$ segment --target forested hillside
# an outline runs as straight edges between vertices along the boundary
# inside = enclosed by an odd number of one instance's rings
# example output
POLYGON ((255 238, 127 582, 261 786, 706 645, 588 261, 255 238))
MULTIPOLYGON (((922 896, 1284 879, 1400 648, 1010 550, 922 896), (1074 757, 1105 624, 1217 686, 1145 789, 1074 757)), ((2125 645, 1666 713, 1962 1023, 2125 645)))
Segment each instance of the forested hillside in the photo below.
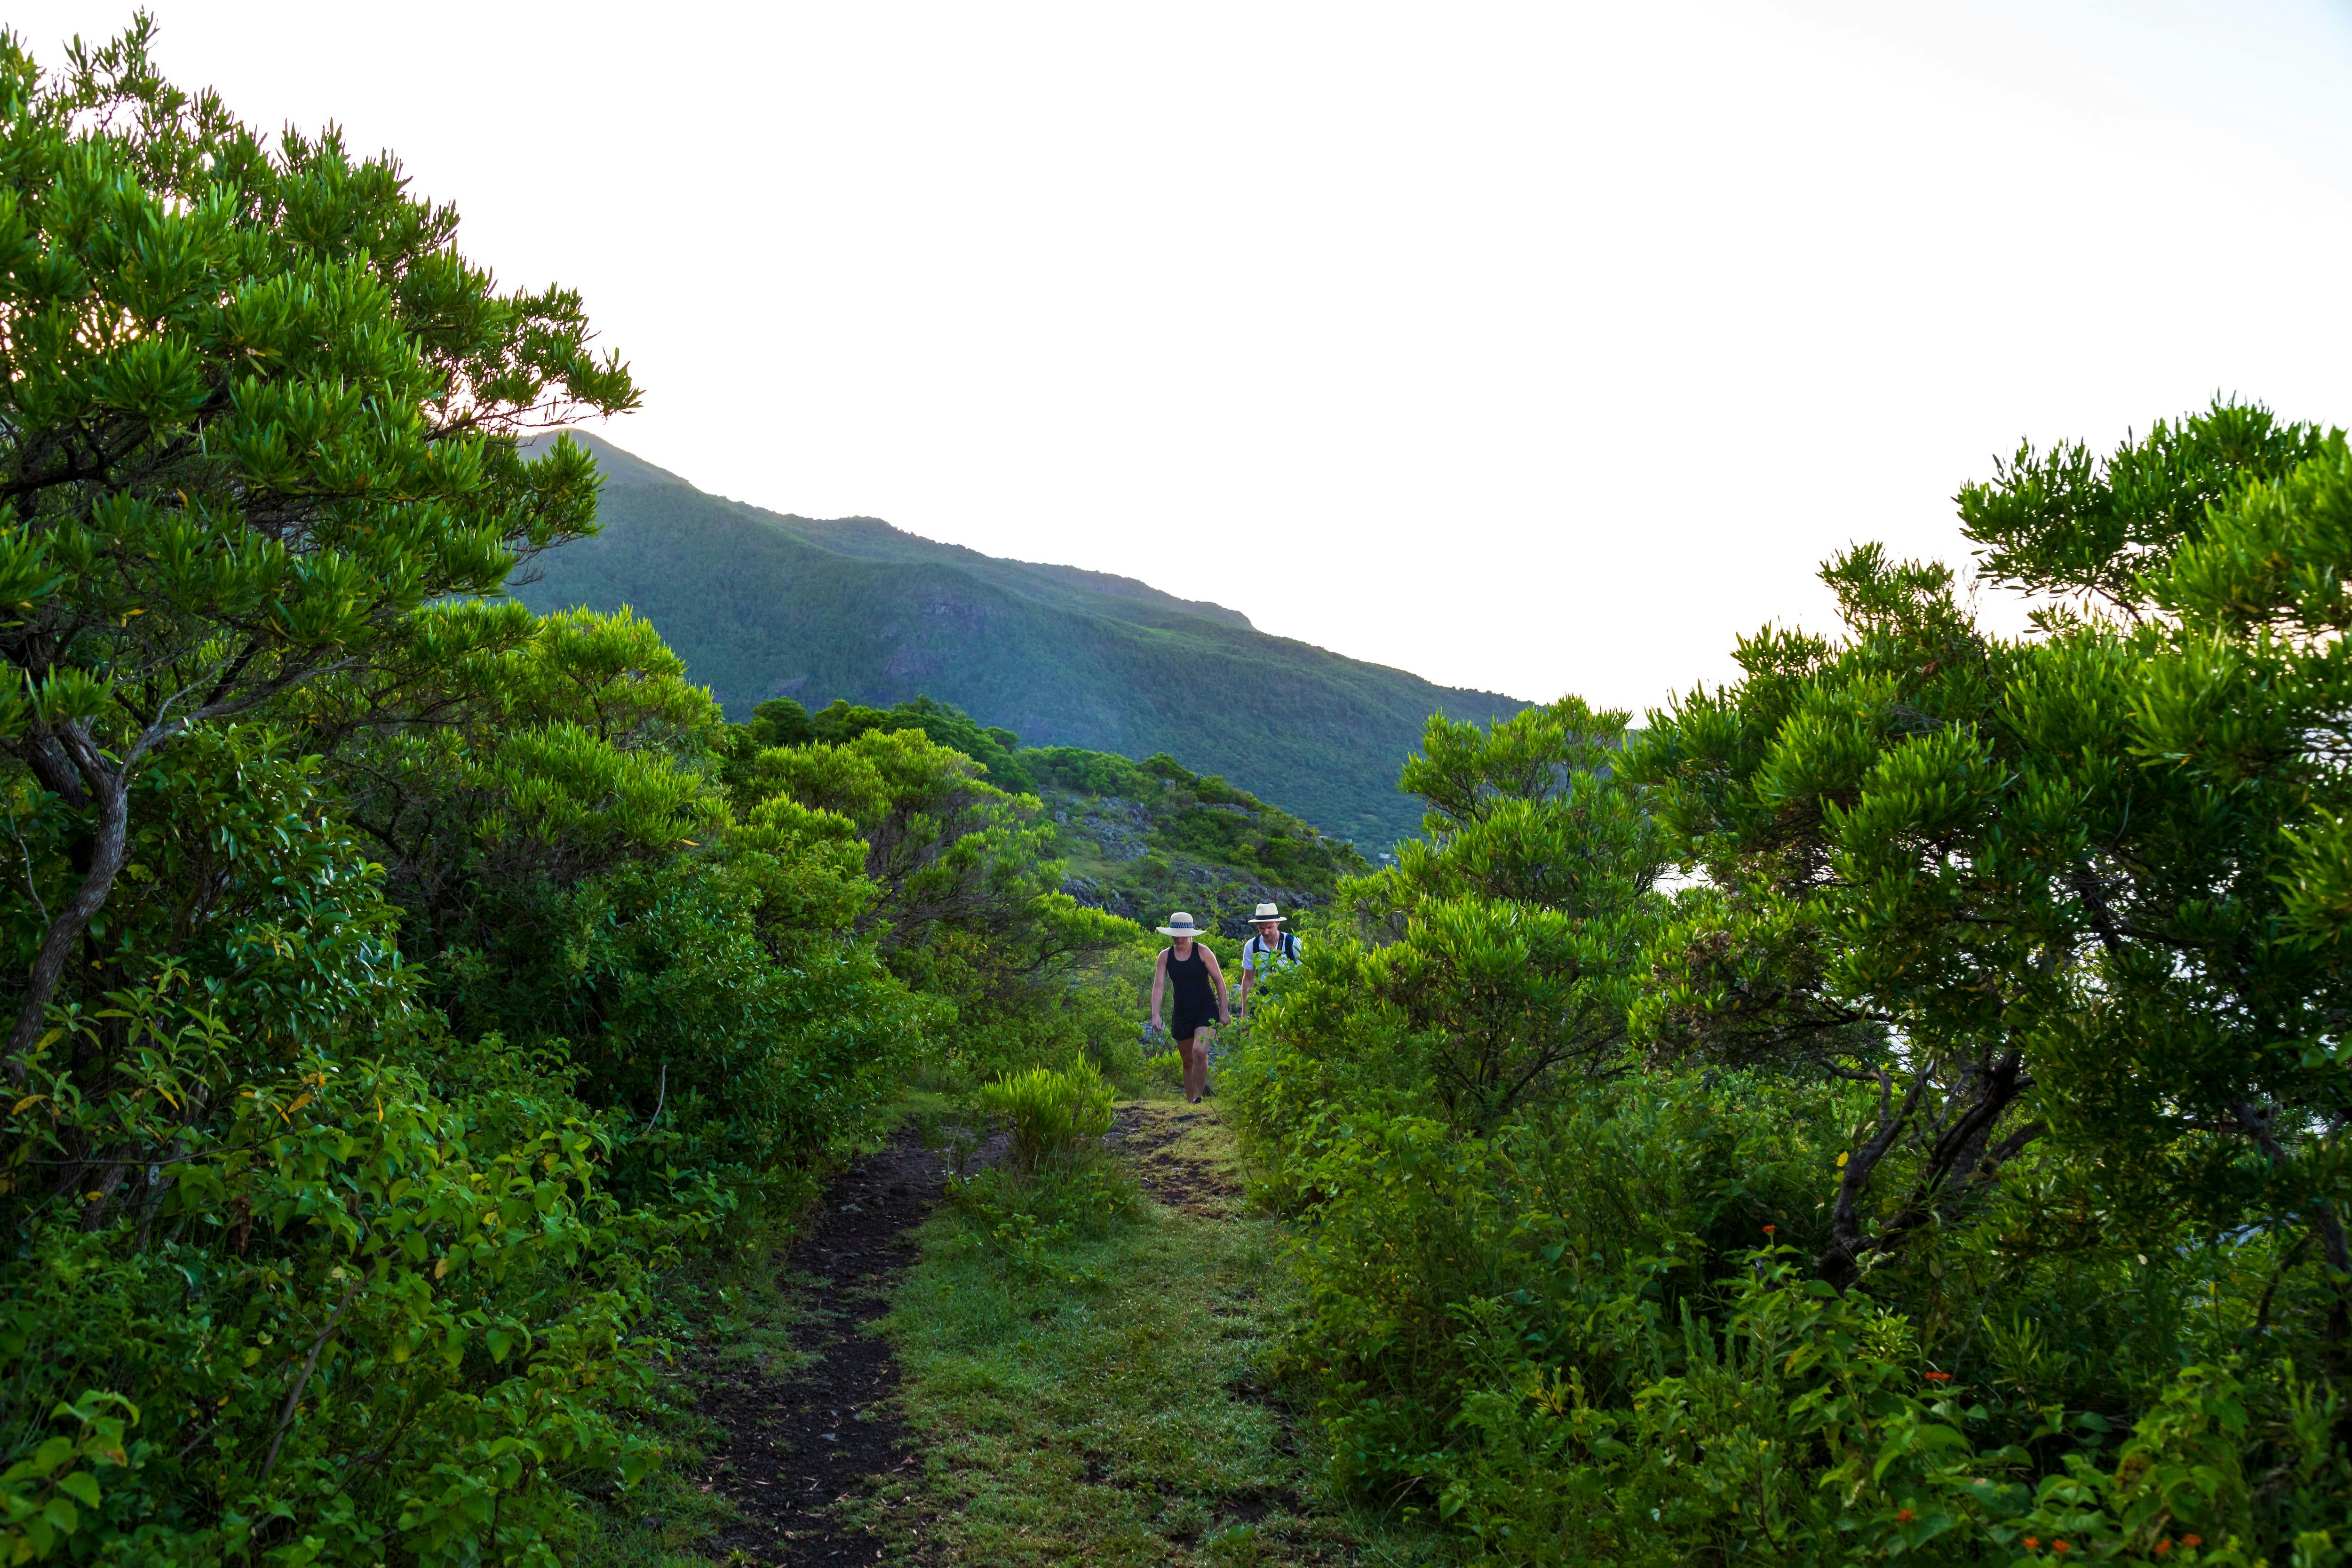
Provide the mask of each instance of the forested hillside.
MULTIPOLYGON (((780 694, 815 709, 838 699, 882 708, 926 693, 1042 745, 1070 745, 1142 758, 1162 751, 1290 807, 1324 830, 1377 850, 1420 830, 1418 808, 1396 792, 1396 773, 1431 711, 1484 723, 1525 705, 1496 694, 1438 688, 1414 676, 1261 633, 1230 609, 1176 599, 1128 578, 1004 560, 920 539, 868 518, 814 521, 713 497, 593 437, 583 437, 607 471, 596 536, 538 557, 515 591, 533 609, 631 607, 653 623, 735 719, 780 694)), ((1202 527, 1198 547, 1217 549, 1216 529, 1202 527)))
POLYGON ((1370 869, 1365 858, 1346 841, 1331 838, 1293 815, 1214 777, 1200 775, 1162 752, 1138 763, 1119 755, 1065 747, 1028 748, 1008 730, 982 727, 952 706, 922 696, 883 710, 838 701, 813 716, 790 698, 770 699, 737 731, 739 750, 847 742, 870 732, 915 731, 974 761, 980 776, 1000 788, 1035 796, 1055 828, 1050 852, 1066 869, 1061 888, 1083 906, 1108 910, 1140 926, 1157 926, 1174 909, 1186 908, 1204 924, 1235 939, 1249 934, 1251 910, 1271 900, 1293 915, 1330 903, 1343 879, 1370 869))
MULTIPOLYGON (((2190 1564, 2336 1568, 2352 1561, 2352 1054, 2344 1046, 2352 913, 2352 439, 2226 402, 2099 455, 2029 446, 1958 496, 1982 574, 2043 596, 2028 636, 1979 626, 1947 568, 1859 545, 1822 567, 1843 626, 1740 638, 1738 680, 1633 720, 1569 699, 1487 723, 1428 717, 1401 781, 1438 829, 1378 865, 1192 758, 1047 746, 928 690, 883 707, 767 698, 730 719, 642 616, 519 605, 502 586, 593 536, 603 479, 585 447, 518 448, 534 429, 629 409, 639 391, 567 290, 501 291, 390 161, 290 132, 276 142, 154 72, 145 22, 48 74, 0 36, 0 963, 7 980, 0 1158, 0 1559, 165 1568, 537 1568, 753 1560, 719 1534, 761 1509, 768 1561, 817 1561, 810 1523, 908 1562, 1055 1562, 1048 1531, 1107 1561, 1219 1563, 2190 1564), (1225 931, 1261 897, 1312 910, 1312 938, 1220 1038, 1213 1094, 1150 1108, 1138 1005, 1161 943, 1124 916, 1181 903, 1225 931), (856 1241, 922 1257, 904 1277, 809 1228, 813 1194, 878 1148, 898 1163, 859 1192, 908 1215, 856 1241), (880 1287, 907 1372, 796 1405, 776 1390, 863 1333, 880 1287), (853 1474, 843 1430, 905 1417, 936 1447, 853 1474), (839 1267, 831 1300, 785 1304, 793 1237, 839 1267)), ((986 563, 952 579, 1027 626, 1193 650, 1251 633, 1128 586, 1129 620, 986 582, 986 563)), ((749 515, 730 524, 824 573, 949 569, 856 558, 749 515)))

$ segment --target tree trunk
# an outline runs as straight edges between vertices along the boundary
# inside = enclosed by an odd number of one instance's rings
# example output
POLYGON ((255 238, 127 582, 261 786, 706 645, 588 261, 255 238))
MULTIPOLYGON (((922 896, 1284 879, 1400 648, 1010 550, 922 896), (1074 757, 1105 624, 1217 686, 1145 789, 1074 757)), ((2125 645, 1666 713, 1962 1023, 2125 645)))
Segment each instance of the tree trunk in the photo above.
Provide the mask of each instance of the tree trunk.
POLYGON ((1861 1260, 1871 1247, 1862 1226, 1858 1204, 1878 1165, 1915 1113, 1928 1079, 1928 1068, 1916 1073, 1898 1109, 1892 1101, 1893 1075, 1882 1068, 1876 1074, 1882 1094, 1875 1134, 1849 1152, 1832 1212, 1830 1246, 1815 1261, 1815 1274, 1842 1294, 1859 1279, 1861 1260))
POLYGON ((127 858, 128 773, 110 770, 88 738, 69 730, 66 742, 99 808, 89 868, 73 898, 60 909, 49 925, 30 970, 7 1048, 7 1073, 11 1087, 22 1085, 42 1031, 47 1014, 70 957, 89 924, 103 906, 127 858))
POLYGON ((1850 1153, 1832 1208, 1830 1244, 1815 1263, 1815 1273, 1842 1294, 1860 1278, 1862 1261, 1868 1255, 1891 1249, 1907 1234, 1950 1209, 1959 1196, 1988 1177, 2044 1130, 2039 1121, 2017 1131, 1996 1150, 1988 1147, 1991 1129, 2032 1081, 2023 1075, 2021 1057, 2010 1051, 1984 1068, 1967 1071, 1971 1097, 1936 1140, 1914 1196, 1873 1237, 1864 1233, 1858 1205, 1877 1167, 1912 1119, 1937 1068, 1923 1067, 1899 1106, 1892 1105, 1889 1079, 1882 1071, 1880 1122, 1876 1135, 1850 1153))

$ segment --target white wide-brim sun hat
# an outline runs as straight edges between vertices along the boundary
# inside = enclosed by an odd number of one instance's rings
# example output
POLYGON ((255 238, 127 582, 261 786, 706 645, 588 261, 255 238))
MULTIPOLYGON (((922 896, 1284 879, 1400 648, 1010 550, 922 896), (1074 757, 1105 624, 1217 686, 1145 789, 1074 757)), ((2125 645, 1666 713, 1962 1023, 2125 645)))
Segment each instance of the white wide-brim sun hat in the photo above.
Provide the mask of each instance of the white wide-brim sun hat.
POLYGON ((1252 918, 1252 923, 1263 923, 1266 922, 1284 923, 1286 919, 1279 914, 1277 905, 1273 902, 1262 902, 1257 905, 1252 918))
POLYGON ((1156 928, 1160 934, 1175 937, 1200 937, 1209 934, 1205 928, 1195 925, 1192 915, 1187 911, 1179 910, 1171 915, 1170 924, 1156 928))

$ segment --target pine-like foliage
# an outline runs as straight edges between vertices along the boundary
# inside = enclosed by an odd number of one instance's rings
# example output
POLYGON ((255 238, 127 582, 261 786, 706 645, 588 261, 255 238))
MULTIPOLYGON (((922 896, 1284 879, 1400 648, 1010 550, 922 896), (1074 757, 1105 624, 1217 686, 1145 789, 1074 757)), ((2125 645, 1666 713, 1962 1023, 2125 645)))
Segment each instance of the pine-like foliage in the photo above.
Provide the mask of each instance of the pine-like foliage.
POLYGON ((1738 644, 1739 681, 1687 694, 1635 733, 1569 705, 1478 733, 1435 722, 1406 783, 1430 804, 1428 843, 1350 891, 1358 940, 1327 944, 1279 984, 1238 1073, 1243 1116, 1283 1195, 1308 1218, 1302 1260, 1312 1308, 1292 1352, 1349 1484, 1454 1521, 1473 1551, 1516 1563, 1790 1561, 2344 1563, 2352 1548, 2352 1270, 2342 935, 2352 904, 2345 734, 2352 475, 2346 437, 2224 404, 2095 458, 2029 448, 1959 501, 1988 574, 2048 596, 2032 636, 2004 640, 1974 624, 1945 568, 1857 547, 1823 568, 1845 620, 1836 638, 1769 628, 1738 644))

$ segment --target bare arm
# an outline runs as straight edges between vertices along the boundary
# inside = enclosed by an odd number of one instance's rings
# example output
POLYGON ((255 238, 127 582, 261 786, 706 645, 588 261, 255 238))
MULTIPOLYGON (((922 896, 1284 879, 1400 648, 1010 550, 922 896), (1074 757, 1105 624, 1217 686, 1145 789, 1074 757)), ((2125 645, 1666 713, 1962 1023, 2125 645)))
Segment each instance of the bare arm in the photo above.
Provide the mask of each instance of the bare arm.
POLYGON ((1203 942, 1199 949, 1208 968, 1217 995, 1221 1026, 1230 1023, 1229 999, 1220 964, 1214 953, 1203 942))
POLYGON ((1254 972, 1245 956, 1238 984, 1237 1009, 1239 1016, 1246 1019, 1248 1002, 1254 981, 1254 972))
POLYGON ((1156 960, 1150 996, 1150 1025, 1156 1032, 1161 1028, 1161 1010, 1166 981, 1167 951, 1163 949, 1156 960))

